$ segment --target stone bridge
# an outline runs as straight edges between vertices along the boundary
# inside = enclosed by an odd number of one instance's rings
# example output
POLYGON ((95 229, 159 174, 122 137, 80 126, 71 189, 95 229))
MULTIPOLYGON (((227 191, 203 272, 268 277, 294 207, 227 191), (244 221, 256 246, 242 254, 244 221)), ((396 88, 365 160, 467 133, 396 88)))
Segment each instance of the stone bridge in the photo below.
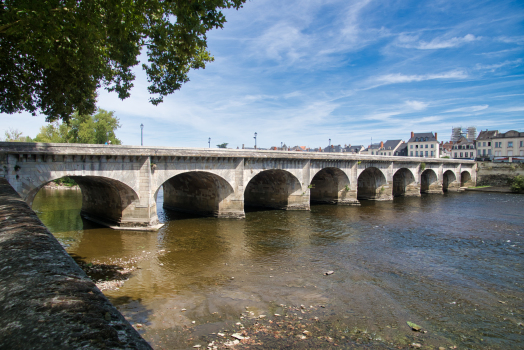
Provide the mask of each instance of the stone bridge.
POLYGON ((82 216, 113 228, 153 230, 160 228, 157 215, 157 193, 164 188, 164 208, 223 218, 244 218, 244 206, 262 207, 287 210, 310 210, 310 203, 329 203, 345 205, 359 205, 361 200, 391 200, 396 196, 418 196, 422 193, 440 193, 459 190, 461 186, 468 186, 476 183, 476 165, 475 161, 410 157, 350 155, 342 153, 315 153, 276 151, 208 149, 70 144, 16 143, 0 142, 0 177, 4 177, 30 206, 38 191, 49 182, 64 177, 70 177, 79 184, 83 195, 82 216))

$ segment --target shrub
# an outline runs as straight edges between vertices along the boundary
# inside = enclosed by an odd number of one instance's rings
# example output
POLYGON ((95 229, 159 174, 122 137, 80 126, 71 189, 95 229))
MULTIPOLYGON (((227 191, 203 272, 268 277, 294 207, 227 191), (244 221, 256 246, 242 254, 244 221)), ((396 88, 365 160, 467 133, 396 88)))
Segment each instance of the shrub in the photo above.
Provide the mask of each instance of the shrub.
POLYGON ((518 175, 516 176, 515 176, 511 184, 511 190, 514 192, 523 192, 524 190, 524 176, 522 175, 518 175))
POLYGON ((59 185, 63 185, 69 187, 76 186, 77 184, 74 180, 68 177, 65 177, 52 181, 59 185))

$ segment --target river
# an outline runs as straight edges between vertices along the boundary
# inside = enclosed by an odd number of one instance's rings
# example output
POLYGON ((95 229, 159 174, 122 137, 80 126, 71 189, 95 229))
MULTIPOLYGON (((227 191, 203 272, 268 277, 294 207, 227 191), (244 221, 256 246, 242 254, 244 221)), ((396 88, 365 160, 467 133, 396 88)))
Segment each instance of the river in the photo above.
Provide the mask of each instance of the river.
POLYGON ((506 349, 524 348, 524 195, 469 192, 396 199, 388 202, 363 201, 361 207, 322 205, 311 206, 311 211, 249 211, 245 220, 205 218, 158 210, 159 218, 166 224, 157 232, 113 231, 80 218, 81 191, 41 190, 34 200, 33 209, 66 249, 97 281, 109 280, 106 295, 155 349, 193 349, 197 346, 221 349, 227 345, 239 349, 315 349, 320 348, 391 349, 415 347, 429 348, 506 349), (126 281, 112 283, 115 275, 126 281), (421 327, 419 331, 412 330, 413 323, 421 327))

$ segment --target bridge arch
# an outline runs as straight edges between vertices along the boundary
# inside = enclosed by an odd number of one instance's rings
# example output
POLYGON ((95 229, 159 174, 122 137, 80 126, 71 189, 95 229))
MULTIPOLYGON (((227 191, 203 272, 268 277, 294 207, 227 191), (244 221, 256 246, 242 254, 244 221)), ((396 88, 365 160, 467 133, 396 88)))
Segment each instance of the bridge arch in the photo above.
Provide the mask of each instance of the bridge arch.
POLYGON ((310 188, 310 199, 311 203, 338 203, 344 201, 344 193, 349 191, 350 181, 346 173, 340 169, 335 167, 328 167, 322 169, 316 173, 311 181, 310 188))
MULTIPOLYGON (((109 226, 135 226, 138 212, 136 208, 139 203, 139 197, 135 190, 126 184, 118 180, 100 176, 67 176, 76 182, 81 189, 82 197, 82 204, 81 215, 90 220, 109 226)), ((38 191, 51 181, 59 179, 65 176, 61 176, 45 182, 29 191, 25 200, 31 205, 38 191)), ((149 219, 149 213, 144 210, 141 214, 145 219, 149 219)))
POLYGON ((368 167, 359 175, 358 180, 357 199, 361 200, 386 200, 391 199, 391 189, 384 175, 381 170, 375 167, 368 167))
POLYGON ((443 174, 443 190, 444 192, 456 190, 457 189, 459 185, 457 181, 455 173, 451 170, 446 170, 443 174))
POLYGON ((432 169, 425 169, 421 174, 421 181, 420 179, 421 185, 420 192, 423 193, 427 193, 442 192, 441 188, 438 182, 438 177, 434 170, 432 169))
POLYGON ((234 189, 229 182, 220 176, 210 172, 200 171, 188 171, 176 175, 166 180, 156 191, 155 198, 157 198, 158 191, 163 185, 164 195, 164 200, 163 207, 170 210, 197 214, 203 216, 228 217, 228 209, 230 205, 231 198, 234 193, 234 189))
POLYGON ((412 171, 406 168, 399 168, 395 173, 393 177, 393 193, 392 193, 394 197, 410 195, 418 195, 419 193, 417 190, 416 181, 412 171))
POLYGON ((286 170, 278 169, 265 170, 260 172, 251 179, 246 186, 244 192, 244 205, 250 207, 257 207, 278 209, 289 210, 287 209, 300 210, 309 210, 309 197, 303 189, 301 184, 295 175, 286 170))
POLYGON ((461 187, 467 187, 472 186, 474 185, 470 172, 466 170, 465 170, 461 172, 461 187))

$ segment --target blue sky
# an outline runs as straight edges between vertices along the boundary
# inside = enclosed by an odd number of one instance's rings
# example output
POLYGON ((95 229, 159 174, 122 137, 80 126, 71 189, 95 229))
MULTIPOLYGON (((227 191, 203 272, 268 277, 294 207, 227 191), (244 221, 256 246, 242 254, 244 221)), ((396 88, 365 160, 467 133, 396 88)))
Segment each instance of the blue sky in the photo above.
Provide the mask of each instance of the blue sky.
MULTIPOLYGON (((228 21, 223 29, 214 30, 208 34, 208 46, 215 59, 206 69, 190 72, 190 80, 178 92, 166 98, 164 103, 155 107, 148 102, 147 81, 140 68, 136 69, 137 79, 130 98, 120 101, 115 94, 100 90, 98 107, 115 112, 122 124, 116 135, 127 145, 140 145, 140 123, 144 124, 144 144, 152 146, 207 147, 210 136, 212 148, 226 141, 229 147, 253 147, 255 131, 259 147, 279 146, 281 142, 294 146, 325 147, 330 139, 332 144, 364 145, 389 139, 409 139, 410 132, 438 132, 438 140, 449 141, 452 126, 475 126, 479 129, 515 130, 524 131, 524 2, 518 1, 443 1, 260 0, 249 0, 241 10, 224 12, 228 21)), ((12 127, 33 138, 44 123, 45 116, 32 117, 28 114, 2 115, 0 133, 12 127)))

